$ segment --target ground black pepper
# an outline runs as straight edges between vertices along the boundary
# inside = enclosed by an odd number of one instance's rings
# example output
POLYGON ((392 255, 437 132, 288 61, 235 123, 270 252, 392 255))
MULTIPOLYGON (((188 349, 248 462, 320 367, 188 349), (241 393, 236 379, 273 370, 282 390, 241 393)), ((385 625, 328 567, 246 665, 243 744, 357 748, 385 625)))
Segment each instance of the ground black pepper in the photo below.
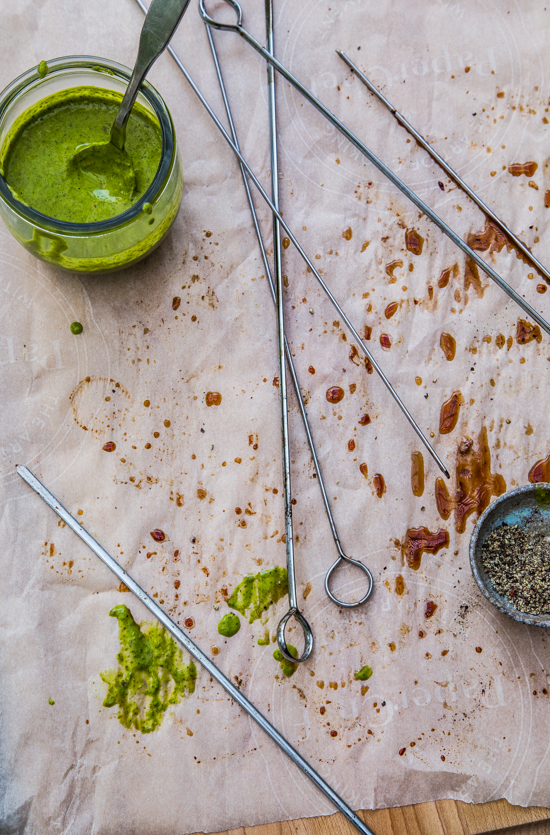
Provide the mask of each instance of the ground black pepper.
POLYGON ((520 611, 532 614, 550 613, 550 538, 540 533, 530 532, 519 526, 502 524, 491 532, 484 542, 481 551, 481 563, 495 591, 502 596, 507 598, 514 607, 520 611))

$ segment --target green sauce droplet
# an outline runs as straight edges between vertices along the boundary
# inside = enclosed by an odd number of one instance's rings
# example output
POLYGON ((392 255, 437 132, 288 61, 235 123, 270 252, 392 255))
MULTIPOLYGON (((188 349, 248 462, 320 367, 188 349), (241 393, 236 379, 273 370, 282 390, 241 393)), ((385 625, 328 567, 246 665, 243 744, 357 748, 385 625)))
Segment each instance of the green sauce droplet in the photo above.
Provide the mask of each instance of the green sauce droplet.
POLYGON ((48 702, 50 705, 55 705, 55 701, 51 698, 50 699, 49 697, 48 702))
POLYGON ((269 629, 268 631, 266 628, 263 638, 261 637, 258 638, 258 645, 264 646, 269 645, 270 641, 269 629))
MULTIPOLYGON (((297 668, 297 664, 290 662, 284 657, 279 649, 278 649, 273 652, 273 656, 276 661, 280 662, 281 670, 286 677, 291 677, 297 668)), ((287 644, 287 647, 291 655, 297 657, 298 655, 297 649, 291 645, 287 644)))
POLYGON ((288 587, 287 572, 285 568, 274 567, 252 575, 246 575, 238 586, 233 591, 227 604, 249 618, 249 624, 260 618, 267 608, 288 593, 288 587))
POLYGON ((546 488, 540 487, 535 489, 534 494, 535 500, 539 506, 544 507, 550 507, 550 491, 546 488))
POLYGON ((153 208, 151 203, 147 202, 145 202, 142 207, 142 211, 149 216, 152 212, 153 208))
POLYGON ((48 71, 48 66, 46 62, 47 61, 42 60, 39 64, 37 70, 40 78, 44 78, 47 75, 48 71))
POLYGON ((218 633, 223 636, 228 638, 234 636, 239 631, 241 626, 239 617, 232 613, 228 613, 223 617, 218 625, 218 633))
POLYGON ((75 322, 71 323, 70 328, 71 332, 75 335, 77 335, 83 332, 83 325, 79 322, 75 322))
POLYGON ((354 672, 354 677, 356 680, 365 681, 369 679, 373 675, 373 670, 368 665, 364 665, 359 671, 354 672))
POLYGON ((103 703, 105 707, 119 706, 118 719, 125 728, 133 728, 144 733, 150 733, 159 727, 169 706, 180 702, 183 695, 194 692, 197 673, 193 662, 184 665, 181 651, 163 628, 155 624, 137 624, 128 608, 122 604, 113 608, 109 615, 118 618, 120 650, 117 656, 120 667, 100 673, 101 678, 108 686, 108 693, 103 703))

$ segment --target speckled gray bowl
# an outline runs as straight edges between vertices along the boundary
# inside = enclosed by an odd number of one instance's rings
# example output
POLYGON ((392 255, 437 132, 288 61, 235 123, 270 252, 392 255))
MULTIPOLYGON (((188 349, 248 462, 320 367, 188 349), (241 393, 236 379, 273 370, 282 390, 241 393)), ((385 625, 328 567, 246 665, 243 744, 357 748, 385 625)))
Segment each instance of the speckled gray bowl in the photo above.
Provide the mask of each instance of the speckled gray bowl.
POLYGON ((519 611, 507 599, 495 591, 483 568, 481 560, 481 550, 486 537, 501 524, 517 525, 534 532, 550 537, 550 483, 542 483, 523 486, 507 492, 495 500, 484 512, 479 519, 474 529, 470 543, 470 565, 475 579, 484 596, 503 613, 517 621, 533 626, 550 627, 550 613, 535 615, 519 611))

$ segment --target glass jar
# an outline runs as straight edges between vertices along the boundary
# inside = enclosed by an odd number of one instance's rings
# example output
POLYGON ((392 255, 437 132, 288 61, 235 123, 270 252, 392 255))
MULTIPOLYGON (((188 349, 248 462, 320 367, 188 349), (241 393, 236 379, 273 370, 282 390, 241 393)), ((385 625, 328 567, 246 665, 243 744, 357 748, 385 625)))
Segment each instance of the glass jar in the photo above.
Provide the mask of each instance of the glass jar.
MULTIPOLYGON (((162 139, 161 161, 153 181, 143 196, 126 211, 108 220, 88 223, 66 222, 49 217, 24 204, 15 197, 0 170, 0 215, 13 235, 25 248, 44 261, 71 272, 102 274, 122 269, 141 260, 160 244, 176 217, 182 197, 183 176, 173 123, 165 103, 152 85, 145 81, 141 86, 137 101, 156 116, 161 129, 162 139)), ((0 95, 0 149, 16 118, 39 101, 55 93, 81 86, 91 86, 124 93, 131 76, 130 69, 111 61, 88 56, 70 56, 42 63, 14 80, 0 95)))

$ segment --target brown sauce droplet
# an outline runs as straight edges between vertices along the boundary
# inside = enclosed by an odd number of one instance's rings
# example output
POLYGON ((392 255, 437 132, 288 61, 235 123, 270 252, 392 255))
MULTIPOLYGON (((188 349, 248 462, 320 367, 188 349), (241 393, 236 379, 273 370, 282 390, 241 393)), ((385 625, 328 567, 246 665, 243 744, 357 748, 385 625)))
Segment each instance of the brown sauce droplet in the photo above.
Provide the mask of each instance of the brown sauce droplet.
POLYGON ((340 402, 344 397, 344 391, 341 387, 337 386, 333 386, 328 388, 326 392, 326 400, 331 403, 335 404, 340 402))
POLYGON ((342 233, 342 237, 347 240, 351 240, 352 236, 352 231, 351 227, 347 227, 342 233))
POLYGON ((374 475, 373 480, 374 485, 378 498, 382 497, 386 490, 385 479, 381 474, 378 473, 374 475))
POLYGON ((351 439, 348 442, 348 449, 349 451, 353 451, 355 449, 356 443, 355 445, 355 440, 351 439))
POLYGON ((365 367, 367 371, 368 374, 373 374, 374 370, 373 366, 368 357, 365 357, 365 367))
POLYGON ((477 654, 482 653, 482 651, 483 651, 481 647, 476 647, 475 650, 477 654))
POLYGON ((358 422, 359 422, 359 424, 364 426, 369 424, 371 423, 371 419, 369 415, 367 414, 363 414, 365 415, 362 415, 358 422))
POLYGON ((424 466, 424 461, 422 453, 419 451, 411 453, 411 486, 413 494, 418 497, 423 495, 425 485, 424 466))
POLYGON ((172 308, 175 312, 180 306, 181 302, 181 297, 177 296, 174 296, 172 302, 172 308))
POLYGON ((310 365, 308 369, 309 373, 313 375, 317 372, 316 371, 314 367, 310 365))
POLYGON ((538 284, 536 288, 536 289, 539 294, 543 294, 547 292, 547 286, 543 284, 538 284))
POLYGON ((517 323, 516 336, 516 340, 518 344, 523 345, 535 340, 539 343, 542 341, 542 336, 540 328, 538 325, 534 325, 518 317, 517 323))
POLYGON ((402 548, 402 554, 404 561, 405 558, 410 569, 417 570, 420 568, 422 556, 425 551, 435 554, 442 548, 449 546, 449 533, 442 528, 435 533, 430 532, 428 528, 424 527, 408 529, 402 548))
POLYGON ((184 624, 186 628, 190 629, 194 627, 195 623, 194 619, 191 617, 189 617, 184 620, 184 624))
POLYGON ((368 478, 368 468, 366 463, 362 463, 359 467, 360 471, 365 478, 368 478))
POLYGON ((358 357, 358 351, 356 346, 352 344, 350 350, 349 356, 349 360, 355 365, 359 365, 359 362, 356 362, 356 358, 358 357))
POLYGON ((431 618, 437 609, 438 608, 437 604, 433 601, 429 600, 431 601, 427 601, 425 609, 425 618, 427 619, 431 618))
POLYGON ((538 168, 538 163, 531 161, 524 163, 519 163, 511 164, 508 169, 509 172, 512 176, 517 177, 523 175, 530 177, 532 177, 538 168))
POLYGON ((219 406, 222 401, 222 395, 218 392, 213 392, 209 391, 211 392, 207 392, 205 399, 206 404, 208 407, 215 406, 219 406))
POLYGON ((453 271, 453 267, 451 267, 442 271, 442 272, 438 280, 438 287, 442 289, 448 285, 451 275, 453 271))
POLYGON ((416 230, 412 229, 407 229, 405 235, 405 241, 406 249, 412 253, 416 255, 420 255, 423 249, 424 239, 416 230))
POLYGON ((506 342, 505 338, 503 334, 498 334, 495 341, 498 348, 501 349, 503 348, 506 342))
POLYGON ((550 452, 547 457, 536 462, 530 470, 528 478, 530 483, 546 483, 550 482, 550 452))
POLYGON ((456 352, 456 341, 452 335, 448 333, 442 333, 440 339, 440 346, 448 362, 454 359, 456 352))
POLYGON ((395 581, 395 590, 398 596, 403 596, 405 589, 405 584, 404 579, 401 575, 397 575, 395 581))
POLYGON ((394 270, 399 267, 403 267, 403 261, 398 259, 393 261, 389 263, 385 266, 385 270, 386 274, 390 277, 390 284, 397 282, 397 278, 394 274, 394 270))
POLYGON ((391 348, 391 339, 389 335, 387 334, 381 334, 380 339, 380 343, 382 348, 387 349, 391 348))
POLYGON ((404 747, 399 750, 399 755, 402 756, 406 753, 406 747, 404 747))
POLYGON ((198 488, 197 491, 197 496, 200 500, 205 499, 207 495, 207 491, 203 488, 198 488))
POLYGON ((445 483, 441 477, 436 480, 436 501, 438 510, 442 518, 446 520, 455 510, 455 526, 458 533, 464 533, 467 519, 473 513, 481 514, 489 504, 492 496, 500 496, 506 491, 506 482, 501 474, 491 474, 491 458, 486 427, 482 427, 479 437, 479 450, 475 449, 472 439, 464 439, 458 446, 456 469, 456 493, 451 496, 445 483))
POLYGON ((116 446, 115 442, 110 441, 112 442, 107 442, 103 445, 102 449, 107 452, 111 452, 115 451, 116 447, 116 446))
POLYGON ((284 249, 287 249, 289 247, 290 243, 290 239, 287 237, 283 237, 282 241, 282 245, 284 249))
POLYGON ((460 407, 463 402, 463 398, 460 391, 455 391, 448 400, 444 402, 441 408, 439 430, 440 434, 448 434, 455 428, 459 418, 460 407))
POLYGON ((156 529, 152 531, 151 530, 150 534, 153 539, 157 542, 161 542, 165 541, 166 537, 165 533, 161 530, 160 529, 156 529))
POLYGON ((398 307, 398 302, 390 302, 385 309, 385 317, 386 319, 390 319, 397 311, 398 307))
POLYGON ((545 191, 544 204, 546 208, 550 208, 550 190, 545 191))

